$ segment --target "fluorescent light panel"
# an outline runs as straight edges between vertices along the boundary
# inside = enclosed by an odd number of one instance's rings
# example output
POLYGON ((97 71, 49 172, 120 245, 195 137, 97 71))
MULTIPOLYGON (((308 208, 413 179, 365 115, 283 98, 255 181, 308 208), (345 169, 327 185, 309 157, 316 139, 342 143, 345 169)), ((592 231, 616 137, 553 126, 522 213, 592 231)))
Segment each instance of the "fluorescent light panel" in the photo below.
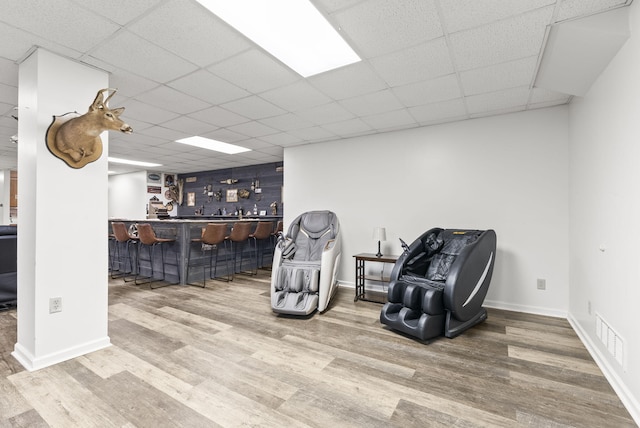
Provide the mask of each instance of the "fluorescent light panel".
POLYGON ((147 162, 131 160, 119 158, 112 157, 108 157, 108 161, 114 163, 126 164, 131 165, 148 167, 152 167, 163 166, 160 164, 147 162))
POLYGON ((308 0, 197 0, 198 2, 277 58, 304 77, 313 75, 360 61, 359 57, 325 18, 308 0))
POLYGON ((222 142, 215 140, 197 136, 176 140, 176 142, 183 144, 191 145, 197 147, 220 152, 228 154, 235 154, 250 151, 250 149, 235 145, 227 143, 222 142))

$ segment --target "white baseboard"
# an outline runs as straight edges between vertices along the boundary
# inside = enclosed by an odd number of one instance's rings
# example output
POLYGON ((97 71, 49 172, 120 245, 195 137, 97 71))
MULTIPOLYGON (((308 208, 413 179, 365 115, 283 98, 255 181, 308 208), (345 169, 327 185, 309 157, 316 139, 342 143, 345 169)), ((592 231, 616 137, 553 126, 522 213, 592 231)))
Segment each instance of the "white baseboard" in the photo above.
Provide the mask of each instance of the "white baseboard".
POLYGON ((542 307, 533 306, 516 304, 498 301, 485 300, 483 306, 490 308, 506 310, 533 314, 553 317, 566 319, 568 314, 564 311, 542 307))
POLYGON ((24 367, 29 371, 34 371, 80 356, 111 346, 110 339, 107 335, 106 337, 62 350, 57 352, 42 356, 36 357, 23 346, 19 343, 15 344, 14 350, 11 355, 24 367))
POLYGON ((623 380, 619 377, 609 361, 591 339, 591 337, 570 314, 567 319, 578 336, 612 387, 635 422, 640 426, 640 403, 627 388, 623 380))

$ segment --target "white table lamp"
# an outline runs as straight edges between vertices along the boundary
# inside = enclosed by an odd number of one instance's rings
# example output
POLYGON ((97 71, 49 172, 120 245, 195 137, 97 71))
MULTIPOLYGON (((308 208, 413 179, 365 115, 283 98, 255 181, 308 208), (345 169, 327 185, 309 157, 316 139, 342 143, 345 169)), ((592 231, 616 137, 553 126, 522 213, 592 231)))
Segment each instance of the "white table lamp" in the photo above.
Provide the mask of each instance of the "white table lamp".
POLYGON ((375 227, 373 233, 373 238, 378 241, 378 251, 376 255, 378 257, 382 257, 380 242, 386 240, 386 229, 383 227, 375 227))

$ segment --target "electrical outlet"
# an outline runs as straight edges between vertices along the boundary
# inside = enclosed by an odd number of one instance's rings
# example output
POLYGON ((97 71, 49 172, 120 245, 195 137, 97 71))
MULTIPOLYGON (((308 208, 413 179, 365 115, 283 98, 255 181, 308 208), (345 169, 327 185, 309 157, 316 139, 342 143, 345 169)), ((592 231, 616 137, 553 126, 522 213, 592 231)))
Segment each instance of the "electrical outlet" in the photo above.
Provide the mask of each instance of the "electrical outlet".
POLYGON ((55 298, 50 298, 49 307, 49 311, 50 313, 54 313, 61 312, 62 310, 62 298, 60 297, 53 297, 55 298))
POLYGON ((537 289, 540 290, 546 290, 546 280, 544 279, 537 279, 537 289))
POLYGON ((590 316, 592 313, 592 309, 591 302, 589 299, 587 307, 588 313, 590 316))

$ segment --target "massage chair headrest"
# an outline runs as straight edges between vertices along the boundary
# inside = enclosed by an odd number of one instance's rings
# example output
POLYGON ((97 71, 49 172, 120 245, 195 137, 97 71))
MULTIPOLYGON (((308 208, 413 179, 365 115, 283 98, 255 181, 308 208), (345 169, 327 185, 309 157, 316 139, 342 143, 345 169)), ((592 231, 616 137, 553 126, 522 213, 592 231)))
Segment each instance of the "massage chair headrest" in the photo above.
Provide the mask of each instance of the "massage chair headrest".
POLYGON ((329 229, 330 233, 330 238, 335 238, 337 233, 336 220, 336 215, 330 211, 314 211, 305 213, 298 217, 298 221, 293 224, 290 230, 291 231, 290 235, 294 238, 299 230, 303 230, 308 237, 313 239, 317 239, 326 234, 329 229))

